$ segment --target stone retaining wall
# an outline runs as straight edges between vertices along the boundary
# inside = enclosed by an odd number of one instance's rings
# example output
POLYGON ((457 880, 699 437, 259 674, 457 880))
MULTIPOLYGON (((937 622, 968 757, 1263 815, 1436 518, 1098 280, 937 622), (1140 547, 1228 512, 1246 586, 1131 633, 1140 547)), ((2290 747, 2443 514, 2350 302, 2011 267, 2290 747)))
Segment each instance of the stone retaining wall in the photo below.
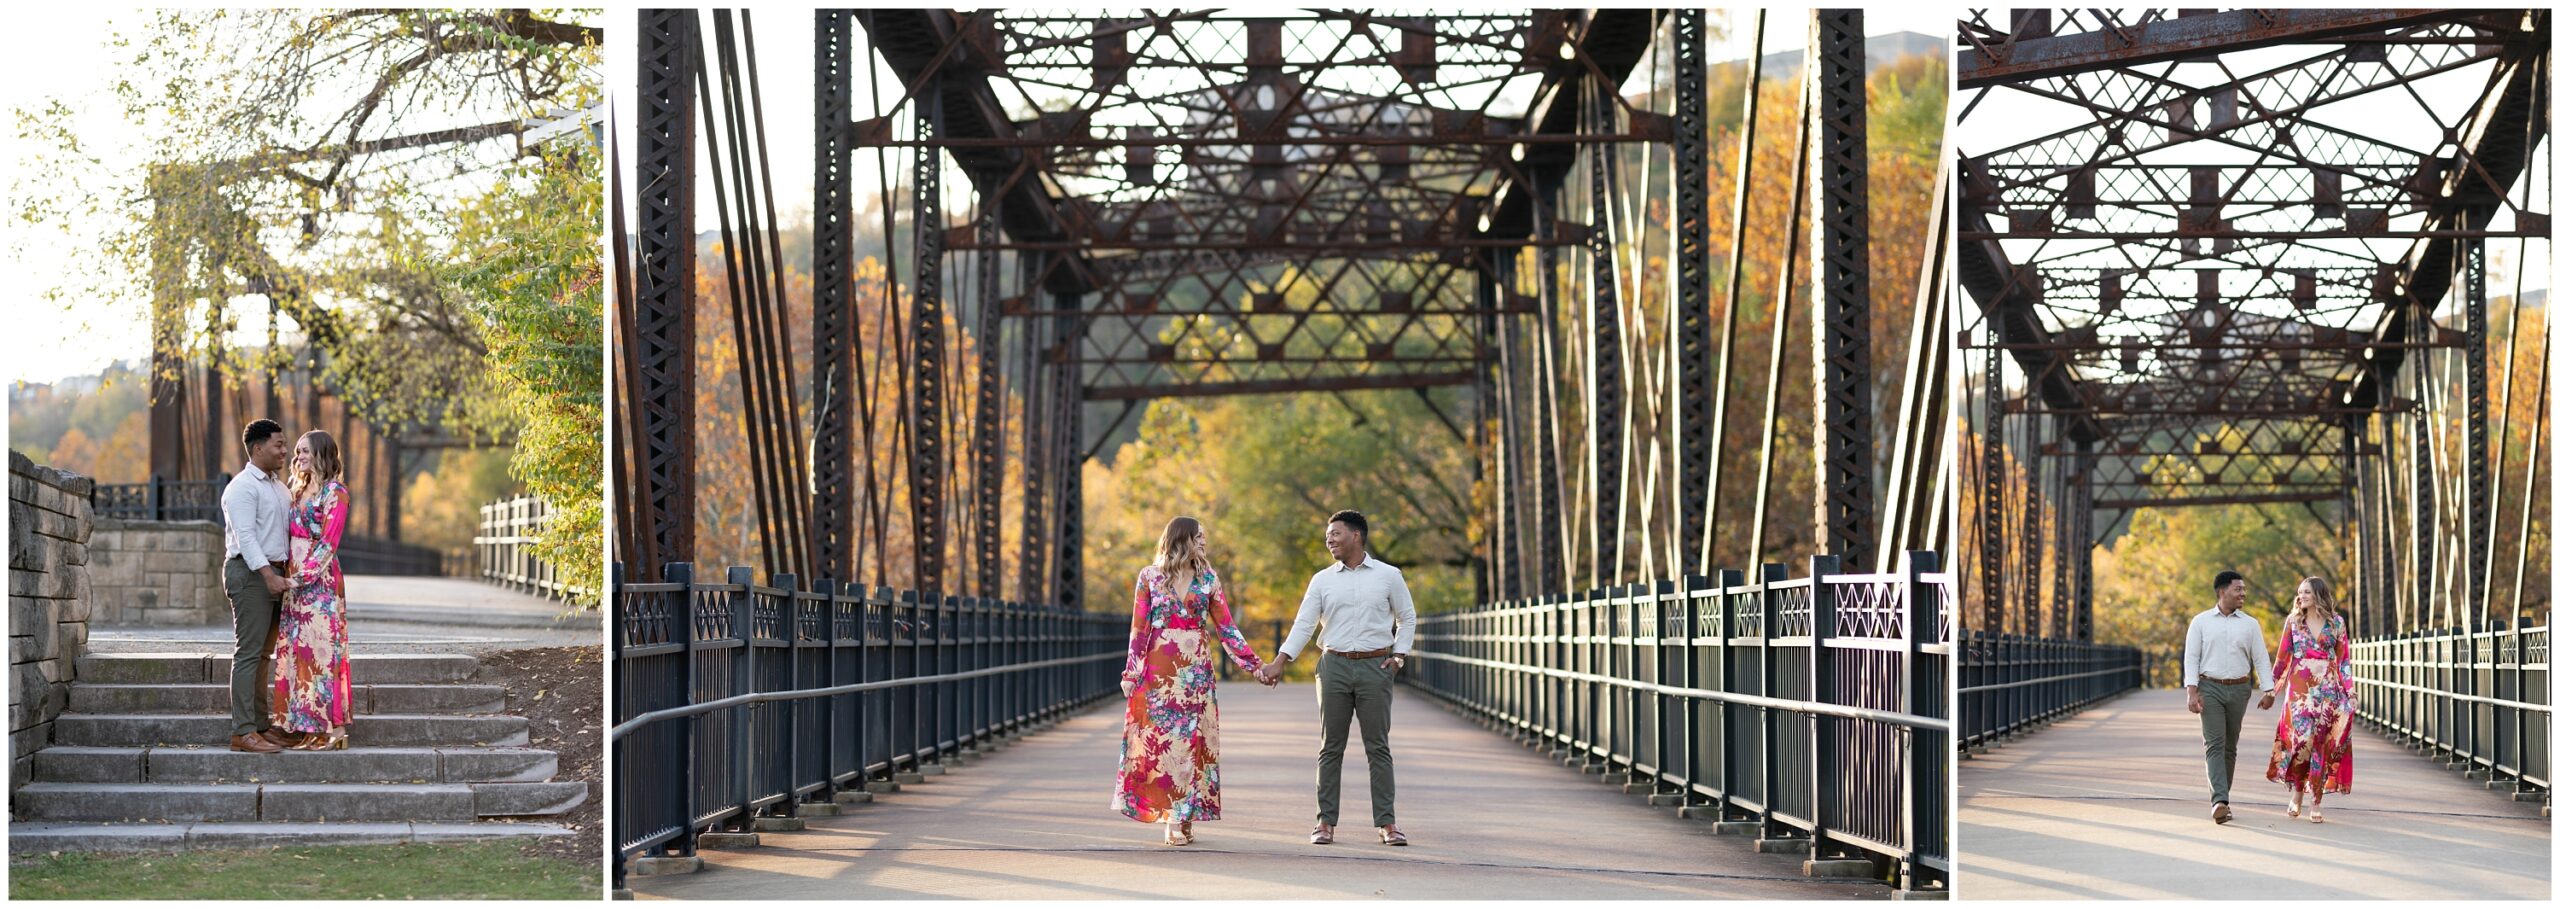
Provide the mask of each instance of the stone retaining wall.
POLYGON ((12 676, 10 688, 11 792, 27 782, 32 772, 32 755, 51 742, 53 721, 65 711, 74 665, 87 643, 90 595, 88 544, 93 530, 92 479, 36 464, 13 450, 9 455, 9 623, 12 676))
POLYGON ((87 549, 93 607, 90 621, 98 625, 222 626, 228 624, 230 613, 220 574, 224 545, 220 524, 202 521, 132 521, 98 518, 87 549))

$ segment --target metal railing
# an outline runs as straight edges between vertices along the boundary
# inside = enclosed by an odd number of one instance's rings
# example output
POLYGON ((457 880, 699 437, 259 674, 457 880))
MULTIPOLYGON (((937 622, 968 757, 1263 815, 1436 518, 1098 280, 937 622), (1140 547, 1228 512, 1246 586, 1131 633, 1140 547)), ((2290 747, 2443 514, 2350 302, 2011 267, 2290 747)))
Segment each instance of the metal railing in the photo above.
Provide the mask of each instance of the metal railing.
POLYGON ((1769 564, 1756 584, 1729 570, 1709 577, 1497 604, 1420 617, 1410 684, 1462 711, 1591 769, 1653 780, 1656 794, 1677 794, 1685 805, 1709 806, 1720 820, 1759 822, 1764 839, 1803 839, 1817 855, 1846 851, 1879 857, 1905 889, 1945 886, 1952 787, 1947 700, 1949 574, 1937 571, 1934 553, 1913 552, 1905 573, 1839 575, 1836 557, 1815 557, 1808 577, 1788 580, 1784 566, 1769 564))
POLYGON ((2440 629, 2351 642, 2350 671, 2354 677, 2360 718, 2406 744, 2488 773, 2490 779, 2521 783, 2528 791, 2550 789, 2550 749, 2549 626, 2508 630, 2502 622, 2493 622, 2489 630, 2468 632, 2440 629))
MULTIPOLYGON (((156 477, 139 484, 99 484, 92 494, 93 513, 100 518, 146 521, 202 521, 224 524, 219 498, 230 477, 225 473, 212 480, 172 481, 156 477)), ((456 560, 433 548, 372 536, 348 534, 341 541, 339 559, 341 571, 352 574, 419 576, 453 576, 456 560)))
POLYGON ((1962 731, 1958 748, 1966 752, 2032 729, 2144 684, 2146 656, 2136 647, 2003 634, 1963 633, 1958 696, 1962 731))
POLYGON ((552 565, 534 556, 534 545, 549 525, 550 513, 547 501, 535 496, 520 496, 480 506, 481 522, 472 542, 478 577, 493 584, 531 594, 564 600, 587 591, 562 582, 552 565))
POLYGON ((659 583, 625 583, 619 562, 612 567, 613 712, 615 887, 621 887, 629 859, 646 854, 694 854, 698 835, 716 828, 748 829, 757 815, 791 816, 802 801, 819 802, 921 765, 954 763, 961 750, 1115 695, 1128 641, 1126 616, 962 597, 919 597, 914 591, 839 589, 829 580, 804 588, 789 574, 755 585, 751 568, 731 568, 724 583, 695 583, 689 564, 669 564, 659 583))
POLYGON ((223 474, 212 480, 188 481, 166 480, 155 474, 144 483, 95 485, 92 497, 93 512, 96 517, 125 520, 186 521, 221 522, 220 497, 230 475, 223 474))

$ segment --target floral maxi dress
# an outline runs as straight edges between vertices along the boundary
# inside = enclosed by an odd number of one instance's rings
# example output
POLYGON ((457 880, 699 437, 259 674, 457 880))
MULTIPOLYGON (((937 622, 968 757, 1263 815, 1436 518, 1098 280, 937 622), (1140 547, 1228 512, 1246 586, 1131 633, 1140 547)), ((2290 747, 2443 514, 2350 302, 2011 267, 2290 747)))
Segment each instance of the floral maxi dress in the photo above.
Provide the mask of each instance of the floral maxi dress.
POLYGON ((1144 823, 1217 820, 1220 816, 1213 636, 1239 665, 1251 672, 1263 665, 1234 624, 1224 592, 1214 572, 1205 572, 1177 597, 1166 574, 1152 564, 1140 571, 1135 585, 1130 648, 1122 679, 1137 683, 1139 692, 1128 701, 1121 761, 1113 802, 1118 812, 1144 823))
POLYGON ((2343 794, 2350 792, 2352 777, 2350 730, 2356 707, 2344 620, 2332 615, 2320 630, 2312 631, 2293 621, 2286 624, 2276 653, 2275 672, 2285 701, 2267 771, 2267 779, 2316 793, 2343 794))
POLYGON ((309 498, 293 505, 287 526, 292 543, 291 576, 295 585, 282 602, 271 664, 275 679, 272 701, 275 725, 291 732, 320 733, 349 724, 352 704, 343 578, 337 555, 349 514, 348 492, 341 482, 331 481, 309 498))

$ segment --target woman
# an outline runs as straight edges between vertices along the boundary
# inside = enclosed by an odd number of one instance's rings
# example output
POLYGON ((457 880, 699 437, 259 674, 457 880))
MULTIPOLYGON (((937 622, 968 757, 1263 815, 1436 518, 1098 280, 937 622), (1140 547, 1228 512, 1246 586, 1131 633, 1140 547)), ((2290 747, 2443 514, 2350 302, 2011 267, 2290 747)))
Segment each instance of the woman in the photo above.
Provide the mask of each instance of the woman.
POLYGON ((301 738, 294 750, 344 750, 352 704, 343 579, 337 556, 348 515, 350 497, 342 481, 342 462, 338 445, 323 431, 305 433, 296 444, 289 476, 290 590, 280 607, 277 639, 271 658, 275 674, 273 701, 276 726, 301 738))
POLYGON ((1165 527, 1154 562, 1140 570, 1136 579, 1129 653, 1120 685, 1127 702, 1123 747, 1113 806, 1121 813, 1143 823, 1165 823, 1165 845, 1190 845, 1192 822, 1220 818, 1213 637, 1244 670, 1259 671, 1262 663, 1236 627, 1222 585, 1209 562, 1207 540, 1197 519, 1178 516, 1165 527))
POLYGON ((2302 817, 2304 793, 2310 793, 2309 820, 2324 823, 2320 800, 2325 793, 2350 793, 2352 765, 2348 738, 2356 703, 2349 666, 2349 642, 2345 621, 2336 609, 2330 585, 2321 577, 2306 577, 2298 586, 2293 608, 2285 621, 2275 656, 2274 674, 2286 699, 2266 776, 2293 790, 2288 816, 2302 817))

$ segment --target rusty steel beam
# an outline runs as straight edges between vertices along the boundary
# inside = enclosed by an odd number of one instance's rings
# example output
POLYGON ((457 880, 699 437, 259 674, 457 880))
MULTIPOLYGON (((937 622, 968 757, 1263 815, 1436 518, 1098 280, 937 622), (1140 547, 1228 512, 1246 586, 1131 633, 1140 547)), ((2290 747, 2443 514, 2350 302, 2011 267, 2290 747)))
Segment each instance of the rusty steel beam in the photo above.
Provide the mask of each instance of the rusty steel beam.
POLYGON ((2201 506, 2228 506, 2252 504, 2290 504, 2297 503, 2318 504, 2334 502, 2343 491, 2344 486, 2321 491, 2293 493, 2274 493, 2250 495, 2202 496, 2151 498, 2117 498, 2096 500, 2095 507, 2100 510, 2119 510, 2139 508, 2188 507, 2201 506))
POLYGON ((1093 401, 1219 396, 1393 388, 1422 388, 1472 384, 1475 376, 1473 371, 1456 372, 1415 373, 1376 377, 1336 376, 1318 378, 1184 383, 1152 386, 1109 386, 1087 387, 1082 400, 1093 401))
MULTIPOLYGON (((698 16, 693 10, 648 10, 640 18, 634 191, 638 194, 636 329, 625 365, 638 373, 641 464, 654 525, 649 530, 653 552, 667 563, 693 559, 695 474, 695 307, 696 231, 695 208, 696 81, 698 16)), ((653 580, 660 565, 636 566, 638 579, 653 580)))
POLYGON ((2278 44, 2302 44, 2365 36, 2391 29, 2451 20, 2473 12, 2459 9, 2304 9, 2268 8, 2236 10, 2098 28, 2084 32, 2003 42, 1987 36, 1973 36, 1955 62, 1958 90, 2225 53, 2278 44))
POLYGON ((1874 407, 1869 330, 1870 313, 1864 12, 1854 9, 1824 9, 1815 11, 1805 57, 1816 123, 1808 155, 1817 179, 1813 180, 1811 256, 1814 270, 1812 310, 1814 433, 1818 460, 1815 515, 1817 551, 1837 556, 1846 572, 1873 570, 1876 560, 1874 407))

